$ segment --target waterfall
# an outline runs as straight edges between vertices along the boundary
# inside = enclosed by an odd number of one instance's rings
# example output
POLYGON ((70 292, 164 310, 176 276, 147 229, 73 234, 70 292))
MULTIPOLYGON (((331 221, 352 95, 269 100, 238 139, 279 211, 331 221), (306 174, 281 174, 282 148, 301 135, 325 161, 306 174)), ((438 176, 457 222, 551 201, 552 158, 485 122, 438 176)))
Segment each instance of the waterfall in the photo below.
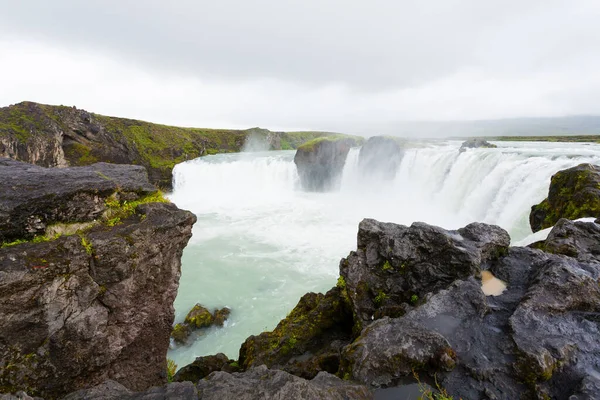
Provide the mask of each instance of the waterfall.
POLYGON ((189 348, 178 348, 169 355, 182 365, 192 361, 195 356, 222 351, 235 359, 240 345, 247 336, 271 329, 288 313, 302 295, 309 291, 326 291, 334 285, 338 275, 338 261, 356 247, 357 226, 362 218, 371 218, 408 225, 415 221, 422 221, 453 230, 476 220, 499 225, 509 231, 514 243, 531 234, 528 222, 529 208, 546 197, 551 176, 558 171, 584 162, 600 164, 600 145, 575 143, 539 143, 495 142, 500 147, 489 149, 471 149, 459 154, 460 141, 424 142, 406 148, 394 180, 385 180, 360 169, 357 149, 351 150, 345 164, 339 191, 327 193, 309 193, 302 190, 293 160, 294 151, 284 151, 213 155, 179 164, 174 168, 174 190, 169 198, 182 208, 189 209, 199 217, 191 241, 184 253, 179 293, 175 303, 177 321, 181 321, 192 306, 198 301, 208 307, 231 306, 232 314, 225 328, 212 330, 189 348))

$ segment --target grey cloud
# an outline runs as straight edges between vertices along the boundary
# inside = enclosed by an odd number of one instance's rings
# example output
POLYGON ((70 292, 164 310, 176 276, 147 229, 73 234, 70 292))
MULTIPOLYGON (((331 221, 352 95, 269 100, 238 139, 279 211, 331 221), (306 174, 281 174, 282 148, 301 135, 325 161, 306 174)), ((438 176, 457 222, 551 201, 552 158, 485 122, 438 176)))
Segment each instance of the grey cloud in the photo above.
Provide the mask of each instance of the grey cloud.
POLYGON ((475 66, 494 74, 521 76, 562 63, 565 56, 577 58, 597 48, 599 35, 596 23, 599 9, 595 1, 511 0, 470 1, 450 0, 431 1, 337 0, 308 1, 282 0, 277 1, 255 0, 190 1, 76 0, 51 1, 39 0, 3 1, 0 22, 0 33, 51 43, 56 42, 82 49, 92 48, 123 60, 133 61, 147 69, 158 69, 176 74, 232 80, 250 80, 264 77, 315 85, 336 82, 361 90, 413 87, 452 75, 462 68, 475 66))

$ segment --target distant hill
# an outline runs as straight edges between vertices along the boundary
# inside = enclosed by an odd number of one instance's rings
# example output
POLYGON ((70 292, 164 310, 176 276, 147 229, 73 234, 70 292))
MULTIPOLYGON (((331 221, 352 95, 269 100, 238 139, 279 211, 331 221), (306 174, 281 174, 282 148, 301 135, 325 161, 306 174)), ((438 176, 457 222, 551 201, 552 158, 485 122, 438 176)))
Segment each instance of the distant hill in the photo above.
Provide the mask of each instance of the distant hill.
POLYGON ((343 133, 362 134, 366 136, 383 135, 426 138, 459 138, 483 136, 559 136, 582 135, 600 135, 600 116, 569 116, 567 117, 530 118, 465 121, 402 121, 387 123, 356 124, 350 129, 346 129, 343 133))
POLYGON ((294 149, 307 141, 331 134, 326 132, 272 132, 266 129, 256 128, 241 130, 173 127, 136 120, 99 115, 72 107, 46 105, 30 102, 23 102, 0 109, 0 157, 7 157, 47 167, 76 166, 86 165, 101 161, 115 163, 138 164, 146 167, 151 181, 161 187, 170 188, 174 164, 209 154, 241 151, 248 142, 264 150, 294 149))

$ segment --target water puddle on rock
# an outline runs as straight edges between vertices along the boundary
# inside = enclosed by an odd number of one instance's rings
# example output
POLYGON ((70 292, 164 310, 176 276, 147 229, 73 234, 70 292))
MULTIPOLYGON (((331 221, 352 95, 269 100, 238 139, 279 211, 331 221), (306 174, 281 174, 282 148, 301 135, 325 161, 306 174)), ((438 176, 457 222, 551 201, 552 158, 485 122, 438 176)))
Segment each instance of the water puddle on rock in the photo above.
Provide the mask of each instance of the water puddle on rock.
POLYGON ((482 271, 482 290, 486 296, 498 296, 502 294, 506 289, 506 283, 499 279, 494 276, 491 272, 487 271, 482 271))

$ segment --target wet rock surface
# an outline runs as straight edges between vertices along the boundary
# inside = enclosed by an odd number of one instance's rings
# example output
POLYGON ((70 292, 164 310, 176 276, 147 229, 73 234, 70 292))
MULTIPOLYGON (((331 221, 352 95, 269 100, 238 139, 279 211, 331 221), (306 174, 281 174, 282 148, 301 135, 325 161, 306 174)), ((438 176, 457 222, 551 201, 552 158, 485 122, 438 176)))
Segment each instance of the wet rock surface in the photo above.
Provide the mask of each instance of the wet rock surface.
POLYGON ((346 291, 351 303, 358 331, 373 320, 384 316, 397 317, 403 314, 414 305, 418 304, 427 293, 434 292, 446 287, 457 279, 465 279, 471 276, 479 276, 481 265, 506 253, 510 242, 509 234, 499 227, 478 223, 474 223, 456 231, 447 231, 441 228, 422 223, 415 223, 409 227, 366 219, 359 224, 357 249, 340 262, 340 275, 343 279, 346 291))
MULTIPOLYGON (((121 221, 113 225, 99 224, 77 233, 38 241, 27 241, 28 233, 23 233, 25 241, 0 248, 0 392, 26 391, 31 395, 40 395, 48 400, 60 397, 74 390, 95 385, 111 378, 132 390, 141 390, 166 382, 166 354, 174 316, 173 301, 177 293, 182 251, 190 237, 195 215, 167 203, 148 203, 140 205, 121 221)), ((67 223, 84 215, 89 219, 95 212, 94 204, 104 205, 108 196, 124 188, 132 192, 119 192, 126 196, 153 189, 140 167, 102 165, 85 168, 51 170, 10 161, 0 164, 0 175, 23 174, 23 180, 14 181, 11 185, 20 187, 17 192, 2 194, 2 210, 10 215, 9 230, 14 237, 21 227, 13 221, 27 221, 33 211, 45 217, 45 224, 58 219, 67 223), (82 192, 93 194, 99 200, 88 204, 81 200, 76 214, 55 213, 60 204, 55 198, 72 199, 82 192), (35 182, 39 184, 29 190, 24 189, 35 182), (98 176, 98 170, 108 178, 98 176)))
POLYGON ((334 190, 339 186, 342 173, 348 153, 352 147, 358 145, 357 139, 350 137, 339 137, 337 138, 324 138, 316 139, 303 145, 298 148, 294 159, 303 189, 309 191, 321 192, 334 190))
POLYGON ((368 176, 386 180, 393 180, 400 165, 403 155, 403 150, 400 139, 392 137, 375 136, 369 138, 362 146, 359 153, 359 167, 362 173, 368 176))
POLYGON ((573 220, 585 217, 600 217, 600 167, 590 164, 581 164, 575 167, 560 171, 552 176, 548 197, 539 204, 532 206, 529 219, 531 228, 535 232, 555 225, 559 219, 564 218, 573 220))

